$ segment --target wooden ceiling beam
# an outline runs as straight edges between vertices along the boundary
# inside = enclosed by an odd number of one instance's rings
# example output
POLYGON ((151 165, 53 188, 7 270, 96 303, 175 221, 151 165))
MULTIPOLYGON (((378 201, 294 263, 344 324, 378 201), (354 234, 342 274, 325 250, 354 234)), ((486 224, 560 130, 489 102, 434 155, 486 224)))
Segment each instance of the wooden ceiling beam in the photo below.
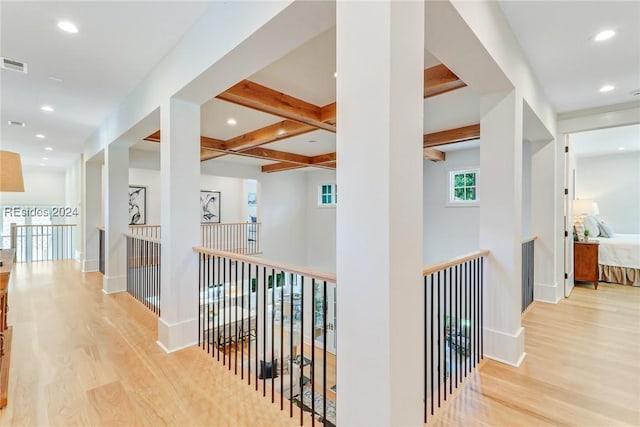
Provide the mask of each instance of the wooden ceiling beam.
POLYGON ((443 152, 430 147, 427 147, 423 148, 423 155, 424 159, 429 160, 436 162, 439 161, 445 161, 446 159, 446 154, 443 152))
POLYGON ((277 163, 267 165, 263 165, 260 170, 264 173, 280 172, 284 171, 302 168, 306 167, 298 164, 285 162, 277 163))
POLYGON ((436 132, 424 135, 423 140, 423 147, 432 147, 471 140, 478 139, 480 138, 480 124, 474 124, 472 125, 436 132))
POLYGON ((307 102, 248 80, 243 80, 217 96, 217 98, 240 105, 278 116, 310 125, 318 128, 327 130, 332 132, 336 131, 335 125, 330 124, 322 121, 322 108, 307 102))
POLYGON ((427 98, 461 88, 467 85, 450 70, 444 64, 440 64, 424 70, 424 98, 427 98))
POLYGON ((226 147, 231 150, 242 150, 259 146, 306 133, 317 130, 317 128, 313 126, 289 120, 286 120, 243 134, 225 141, 226 147))

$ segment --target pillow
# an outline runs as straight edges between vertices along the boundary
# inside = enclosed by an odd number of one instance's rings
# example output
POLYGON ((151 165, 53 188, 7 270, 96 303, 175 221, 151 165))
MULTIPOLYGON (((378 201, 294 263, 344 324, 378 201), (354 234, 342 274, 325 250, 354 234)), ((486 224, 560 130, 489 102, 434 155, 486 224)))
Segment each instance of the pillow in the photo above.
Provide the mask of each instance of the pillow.
POLYGON ((598 237, 600 233, 598 222, 596 218, 592 216, 589 215, 584 218, 584 224, 585 230, 589 230, 589 237, 598 237))
POLYGON ((609 238, 613 237, 614 233, 613 227, 609 224, 605 224, 604 222, 600 222, 599 224, 600 234, 601 237, 609 238))
POLYGON ((260 368, 259 379, 270 378, 278 378, 278 361, 279 360, 275 359, 272 366, 271 362, 260 361, 260 368))

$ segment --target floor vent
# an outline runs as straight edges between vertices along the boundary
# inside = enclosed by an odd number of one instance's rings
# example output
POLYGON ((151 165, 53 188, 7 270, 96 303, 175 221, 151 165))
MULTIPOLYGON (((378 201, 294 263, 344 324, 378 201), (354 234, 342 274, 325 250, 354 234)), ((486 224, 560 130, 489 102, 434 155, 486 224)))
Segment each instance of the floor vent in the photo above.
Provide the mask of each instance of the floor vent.
POLYGON ((26 74, 28 73, 28 68, 27 64, 19 61, 4 57, 0 57, 1 58, 0 67, 4 69, 20 72, 26 74))

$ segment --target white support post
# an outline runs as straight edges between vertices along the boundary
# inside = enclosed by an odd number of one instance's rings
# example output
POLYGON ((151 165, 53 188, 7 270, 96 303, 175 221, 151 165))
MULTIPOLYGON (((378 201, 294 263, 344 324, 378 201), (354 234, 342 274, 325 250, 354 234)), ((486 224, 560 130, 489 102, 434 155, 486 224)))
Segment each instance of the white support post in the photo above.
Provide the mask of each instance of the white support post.
POLYGON ((83 183, 82 230, 82 272, 94 272, 99 270, 99 232, 97 227, 101 226, 102 190, 102 183, 101 164, 94 162, 83 162, 83 183))
POLYGON ((515 90, 505 92, 483 96, 481 100, 481 118, 480 183, 480 247, 490 249, 485 270, 484 315, 484 356, 518 367, 524 358, 524 330, 521 325, 521 287, 522 169, 523 113, 523 100, 515 90))
POLYGON ((402 2, 382 0, 374 2, 337 1, 337 88, 338 118, 337 149, 340 160, 337 177, 340 196, 337 208, 338 344, 340 360, 336 370, 340 392, 337 419, 339 425, 358 426, 389 425, 418 426, 423 424, 423 333, 422 247, 422 178, 424 2, 402 2))
POLYGON ((562 281, 558 281, 555 273, 556 265, 555 255, 557 239, 562 238, 564 225, 556 222, 556 172, 556 141, 532 143, 532 184, 531 189, 532 201, 531 206, 532 234, 538 237, 534 244, 534 275, 535 279, 534 292, 534 299, 551 303, 557 303, 563 294, 562 281))
POLYGON ((126 290, 126 240, 124 235, 128 230, 128 182, 129 150, 128 145, 116 141, 109 145, 105 150, 106 183, 105 188, 105 271, 103 279, 103 292, 109 294, 126 290))
POLYGON ((198 255, 191 249, 199 244, 199 218, 200 208, 199 201, 200 179, 200 105, 172 98, 165 101, 161 107, 161 186, 162 190, 161 207, 161 317, 158 322, 158 344, 166 351, 171 352, 193 345, 197 342, 198 317, 198 255))

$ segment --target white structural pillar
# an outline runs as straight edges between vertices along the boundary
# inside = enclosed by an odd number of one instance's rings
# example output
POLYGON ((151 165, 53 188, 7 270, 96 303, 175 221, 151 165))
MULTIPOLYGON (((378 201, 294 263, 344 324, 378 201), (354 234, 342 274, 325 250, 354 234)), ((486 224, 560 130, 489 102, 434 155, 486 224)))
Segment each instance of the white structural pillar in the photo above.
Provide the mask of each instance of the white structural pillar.
POLYGON ((488 357, 517 367, 524 358, 524 330, 521 325, 521 286, 522 160, 523 124, 523 100, 514 90, 481 97, 481 118, 480 183, 480 247, 491 250, 485 267, 484 300, 484 354, 488 357))
POLYGON ((106 183, 105 188, 105 212, 104 217, 105 221, 105 271, 103 279, 103 292, 108 294, 126 290, 126 239, 124 235, 128 230, 128 184, 129 150, 128 145, 116 140, 105 148, 106 183))
POLYGON ((563 239, 563 222, 557 223, 556 206, 556 144, 554 140, 549 142, 532 142, 532 157, 531 208, 532 234, 538 237, 534 244, 534 299, 552 303, 556 303, 563 297, 563 283, 556 277, 556 262, 555 255, 557 239, 563 239))
POLYGON ((161 107, 161 242, 161 315, 158 325, 158 344, 170 353, 196 343, 198 326, 197 317, 198 257, 192 248, 200 245, 199 231, 200 149, 200 105, 187 102, 179 99, 172 98, 165 101, 161 107))
POLYGON ((97 227, 104 225, 102 222, 102 177, 101 164, 96 162, 83 162, 83 174, 82 223, 82 272, 94 272, 99 270, 99 233, 97 227))
POLYGON ((340 360, 337 366, 337 382, 341 391, 336 420, 340 426, 417 426, 423 423, 423 373, 422 234, 422 178, 424 2, 402 2, 382 0, 374 2, 337 1, 337 90, 338 118, 337 149, 340 165, 337 171, 339 198, 337 209, 338 345, 340 360))

